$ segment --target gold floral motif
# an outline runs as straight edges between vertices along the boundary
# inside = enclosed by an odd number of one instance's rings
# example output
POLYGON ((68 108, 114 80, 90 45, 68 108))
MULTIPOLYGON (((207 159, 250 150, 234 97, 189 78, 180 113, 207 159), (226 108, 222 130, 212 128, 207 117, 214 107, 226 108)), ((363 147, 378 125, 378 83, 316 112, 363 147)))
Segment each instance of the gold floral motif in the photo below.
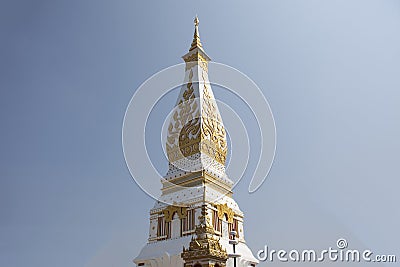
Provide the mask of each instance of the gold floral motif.
MULTIPOLYGON (((213 157, 219 162, 224 165, 226 161, 227 149, 226 133, 214 99, 209 91, 208 84, 204 83, 203 97, 202 108, 202 133, 201 131, 202 142, 204 139, 204 145, 201 147, 204 148, 204 152, 213 157)), ((204 71, 202 74, 204 80, 206 80, 204 71)))
POLYGON ((184 60, 186 63, 186 71, 192 68, 193 66, 198 65, 205 71, 208 72, 208 59, 199 52, 194 52, 194 53, 184 59, 184 60))
MULTIPOLYGON (((166 146, 169 161, 173 162, 182 158, 194 155, 200 152, 205 153, 223 165, 225 165, 227 153, 227 149, 226 132, 221 118, 207 78, 207 72, 203 67, 202 76, 203 82, 196 81, 193 85, 193 70, 190 68, 189 76, 189 80, 173 115, 170 123, 168 127, 168 133, 166 146), (194 86, 199 86, 200 94, 200 99, 195 97, 194 86)), ((184 60, 189 60, 196 56, 200 56, 206 62, 208 61, 197 52, 184 60)))
POLYGON ((227 215, 228 221, 229 223, 233 223, 234 211, 230 208, 228 207, 226 203, 224 204, 218 204, 217 206, 218 214, 218 218, 222 220, 223 219, 225 214, 227 215))
POLYGON ((170 206, 169 206, 163 210, 162 213, 164 214, 165 222, 169 222, 172 221, 173 217, 174 214, 177 213, 180 219, 186 218, 187 214, 187 210, 186 207, 170 206))
POLYGON ((198 144, 200 141, 200 113, 198 101, 195 97, 192 80, 193 76, 192 69, 189 74, 189 81, 186 86, 186 89, 182 96, 184 98, 180 100, 172 117, 173 118, 168 127, 168 133, 166 146, 168 157, 170 162, 180 159, 183 155, 185 157, 199 152, 198 144))

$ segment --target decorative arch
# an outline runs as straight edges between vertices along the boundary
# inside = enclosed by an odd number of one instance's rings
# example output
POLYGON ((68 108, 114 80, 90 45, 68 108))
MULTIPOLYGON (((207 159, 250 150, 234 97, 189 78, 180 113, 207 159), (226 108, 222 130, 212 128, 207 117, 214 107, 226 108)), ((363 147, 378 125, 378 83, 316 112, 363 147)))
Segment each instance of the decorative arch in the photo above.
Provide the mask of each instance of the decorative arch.
POLYGON ((230 209, 226 203, 222 204, 218 204, 217 207, 218 211, 218 215, 219 219, 223 220, 225 213, 227 216, 227 220, 229 223, 233 223, 234 212, 231 208, 230 209))
POLYGON ((161 212, 163 213, 165 218, 165 222, 170 222, 172 219, 175 212, 177 213, 180 219, 185 218, 186 218, 187 212, 186 213, 187 208, 186 207, 172 206, 172 205, 167 207, 161 212))

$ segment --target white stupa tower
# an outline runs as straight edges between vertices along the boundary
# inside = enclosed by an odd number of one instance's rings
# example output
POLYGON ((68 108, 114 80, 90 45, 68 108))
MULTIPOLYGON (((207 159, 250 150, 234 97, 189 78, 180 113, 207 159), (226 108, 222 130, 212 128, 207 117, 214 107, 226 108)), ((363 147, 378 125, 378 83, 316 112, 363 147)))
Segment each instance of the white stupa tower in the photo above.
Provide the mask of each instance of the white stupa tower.
POLYGON ((232 237, 231 232, 236 230, 236 254, 241 256, 236 258, 236 267, 255 266, 258 262, 246 244, 244 236, 244 215, 235 201, 232 197, 232 189, 233 183, 227 176, 225 172, 225 164, 227 152, 227 143, 225 129, 208 78, 208 63, 210 59, 203 49, 200 41, 198 27, 199 21, 196 16, 194 37, 189 52, 182 57, 186 63, 184 84, 181 89, 176 105, 168 125, 168 133, 166 146, 169 162, 169 170, 162 180, 162 195, 150 211, 150 225, 148 241, 134 261, 137 266, 152 267, 234 267, 233 248, 229 241, 232 237))

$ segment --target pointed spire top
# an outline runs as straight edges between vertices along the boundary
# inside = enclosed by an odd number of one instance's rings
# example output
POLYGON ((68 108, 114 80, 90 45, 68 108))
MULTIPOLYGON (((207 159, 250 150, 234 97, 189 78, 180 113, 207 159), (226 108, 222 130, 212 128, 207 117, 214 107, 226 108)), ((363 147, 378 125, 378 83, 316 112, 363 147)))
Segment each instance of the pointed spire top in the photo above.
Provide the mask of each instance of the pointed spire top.
POLYGON ((198 20, 197 14, 194 20, 195 28, 195 30, 193 40, 190 48, 189 51, 191 51, 196 48, 198 48, 202 49, 202 45, 200 40, 198 27, 199 23, 199 18, 198 20))

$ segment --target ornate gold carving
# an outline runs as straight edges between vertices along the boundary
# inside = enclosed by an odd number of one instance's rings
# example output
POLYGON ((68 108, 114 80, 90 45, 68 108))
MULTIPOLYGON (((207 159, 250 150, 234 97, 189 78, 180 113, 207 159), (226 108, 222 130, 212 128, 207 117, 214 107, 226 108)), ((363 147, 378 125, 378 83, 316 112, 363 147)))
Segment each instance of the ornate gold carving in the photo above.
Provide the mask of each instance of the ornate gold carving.
POLYGON ((191 46, 189 50, 190 51, 196 48, 202 48, 202 45, 200 40, 198 27, 199 23, 199 20, 196 15, 195 21, 194 19, 195 29, 193 40, 191 46))
MULTIPOLYGON (((217 160, 219 162, 224 165, 226 161, 227 149, 226 133, 220 116, 217 108, 215 99, 212 96, 209 90, 209 84, 204 83, 203 95, 202 108, 202 126, 201 128, 202 146, 201 150, 217 160)), ((203 72, 202 74, 203 80, 206 80, 204 76, 206 74, 203 72)))
POLYGON ((206 76, 206 71, 201 72, 204 83, 197 82, 196 86, 202 86, 202 101, 195 97, 193 80, 193 71, 190 69, 189 77, 189 81, 186 85, 186 89, 183 94, 181 100, 179 101, 168 128, 168 134, 166 147, 169 160, 171 162, 175 161, 183 157, 187 157, 195 154, 201 152, 205 153, 218 162, 224 165, 226 161, 227 149, 226 132, 219 114, 216 102, 212 95, 206 76))
POLYGON ((200 225, 196 226, 196 238, 192 238, 188 248, 183 247, 183 251, 181 254, 182 259, 187 263, 196 260, 217 260, 220 266, 225 266, 228 256, 226 250, 223 248, 214 234, 214 230, 212 226, 207 223, 206 214, 206 206, 203 204, 201 216, 199 216, 201 223, 200 225))
POLYGON ((199 152, 200 134, 200 110, 199 99, 196 99, 192 82, 193 74, 192 69, 189 74, 189 81, 186 85, 186 89, 184 92, 172 117, 173 121, 171 121, 168 127, 168 132, 166 148, 169 160, 171 162, 175 161, 183 157, 189 156, 199 152))
POLYGON ((193 40, 191 46, 189 50, 188 56, 184 57, 184 59, 186 63, 186 70, 190 69, 195 65, 200 65, 203 70, 208 71, 208 60, 209 60, 208 56, 204 53, 200 39, 199 34, 198 27, 199 21, 197 17, 196 18, 194 22, 195 22, 195 30, 193 40), (195 50, 191 55, 189 51, 192 51, 195 50), (194 49, 199 49, 197 50, 194 49))
POLYGON ((220 245, 219 240, 215 237, 210 236, 206 238, 197 238, 192 240, 189 245, 189 249, 183 248, 181 255, 182 259, 186 262, 199 259, 217 259, 221 261, 220 266, 225 264, 228 257, 226 250, 220 245))
POLYGON ((222 220, 223 219, 225 214, 227 214, 228 221, 229 223, 233 223, 234 211, 230 208, 228 207, 226 203, 224 204, 219 204, 217 205, 218 213, 218 218, 222 220))
POLYGON ((208 59, 201 53, 197 51, 198 52, 195 52, 189 56, 184 58, 184 60, 186 63, 186 67, 185 69, 186 71, 192 68, 193 66, 198 65, 205 71, 208 72, 208 59))
MULTIPOLYGON (((174 162, 180 159, 194 155, 200 152, 208 155, 223 165, 225 165, 227 153, 227 147, 226 132, 210 87, 207 76, 209 59, 202 49, 198 49, 188 53, 187 55, 183 57, 186 63, 186 71, 189 71, 189 80, 178 104, 168 127, 168 134, 166 148, 169 161, 174 162), (193 71, 192 67, 197 64, 202 67, 202 81, 197 81, 193 82, 193 71), (198 89, 198 94, 194 94, 196 89, 198 89)), ((198 40, 198 21, 196 21, 195 40, 198 40)))
POLYGON ((164 214, 165 222, 169 222, 172 221, 173 217, 174 214, 177 213, 180 219, 186 218, 187 214, 187 210, 186 207, 170 206, 169 206, 163 210, 162 213, 164 214))

